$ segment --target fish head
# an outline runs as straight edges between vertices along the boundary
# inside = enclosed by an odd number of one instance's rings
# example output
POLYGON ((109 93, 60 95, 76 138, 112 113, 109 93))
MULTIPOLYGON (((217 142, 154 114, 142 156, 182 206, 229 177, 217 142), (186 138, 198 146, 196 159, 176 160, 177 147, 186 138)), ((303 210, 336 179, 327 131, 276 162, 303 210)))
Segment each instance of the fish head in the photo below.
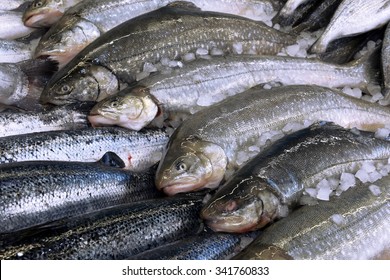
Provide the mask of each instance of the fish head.
MULTIPOLYGON (((216 188, 223 178, 226 170, 227 162, 227 158, 223 149, 218 145, 207 141, 203 141, 195 137, 190 137, 181 142, 177 145, 172 145, 168 144, 168 147, 160 162, 156 175, 156 185, 159 190, 163 190, 167 195, 173 195, 177 193, 194 191, 206 188, 216 188)), ((175 134, 170 139, 175 139, 175 134)))
POLYGON ((88 118, 92 126, 117 125, 130 129, 138 131, 150 123, 156 116, 158 114, 159 108, 153 96, 149 94, 149 90, 144 87, 137 87, 132 89, 126 89, 114 96, 106 98, 100 102, 92 109, 88 118))
POLYGON ((54 25, 48 31, 40 40, 34 55, 35 58, 42 57, 47 57, 51 60, 55 61, 59 63, 59 68, 63 67, 87 46, 101 35, 99 28, 91 22, 70 14, 69 15, 65 15, 54 25))
POLYGON ((201 217, 210 228, 217 232, 235 232, 239 233, 257 230, 267 224, 274 218, 275 212, 273 211, 269 212, 269 209, 274 209, 278 202, 273 193, 268 191, 268 186, 264 181, 254 177, 244 178, 238 176, 232 178, 223 185, 220 189, 204 206, 201 212, 201 217))
POLYGON ((75 65, 67 65, 67 67, 56 73, 49 81, 43 90, 40 99, 41 103, 51 103, 57 105, 61 105, 73 103, 80 101, 99 101, 119 91, 119 83, 115 75, 113 75, 107 68, 87 63, 79 63, 75 65))
POLYGON ((62 7, 64 6, 63 0, 34 0, 28 8, 23 15, 23 21, 26 26, 38 28, 43 27, 50 27, 60 19, 64 12, 62 7))

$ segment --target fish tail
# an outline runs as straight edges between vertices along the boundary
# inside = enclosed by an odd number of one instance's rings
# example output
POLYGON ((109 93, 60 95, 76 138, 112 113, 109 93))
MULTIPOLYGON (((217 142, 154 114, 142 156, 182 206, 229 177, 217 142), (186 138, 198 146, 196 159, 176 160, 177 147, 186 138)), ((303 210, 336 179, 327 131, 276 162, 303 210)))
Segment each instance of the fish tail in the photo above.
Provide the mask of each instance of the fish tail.
POLYGON ((377 47, 371 51, 368 52, 360 58, 347 64, 359 68, 363 69, 362 70, 364 81, 363 87, 367 87, 369 85, 380 85, 381 81, 380 74, 380 47, 377 47))
POLYGON ((29 59, 31 60, 26 60, 19 63, 20 68, 26 75, 29 81, 30 85, 33 85, 37 87, 41 87, 45 86, 48 81, 52 76, 58 69, 58 63, 54 61, 47 59, 29 59))

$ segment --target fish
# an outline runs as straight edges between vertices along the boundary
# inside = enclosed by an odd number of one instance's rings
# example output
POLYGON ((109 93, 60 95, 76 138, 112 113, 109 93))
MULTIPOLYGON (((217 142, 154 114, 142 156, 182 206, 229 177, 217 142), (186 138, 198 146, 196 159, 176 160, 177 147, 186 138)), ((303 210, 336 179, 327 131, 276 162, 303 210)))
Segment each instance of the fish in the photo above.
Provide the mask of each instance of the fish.
POLYGON ((288 1, 286 4, 276 15, 272 20, 273 24, 278 24, 282 26, 295 26, 299 24, 312 13, 314 12, 316 8, 320 3, 318 0, 310 0, 295 7, 294 10, 286 10, 284 9, 288 3, 288 1))
POLYGON ((87 112, 91 109, 92 104, 76 104, 78 105, 64 106, 57 106, 53 108, 43 110, 39 112, 19 110, 8 111, 0 113, 0 133, 1 137, 47 131, 80 129, 89 127, 87 116, 87 112))
POLYGON ((124 204, 63 221, 53 225, 51 231, 37 238, 0 249, 0 259, 82 259, 86 260, 109 259, 126 259, 147 250, 198 233, 202 228, 199 213, 202 203, 203 195, 193 195, 191 196, 177 196, 169 198, 160 198, 124 204))
POLYGON ((302 259, 307 260, 330 259, 347 260, 370 259, 389 246, 390 238, 390 176, 386 176, 374 184, 380 193, 373 193, 367 185, 359 185, 345 192, 329 201, 320 201, 318 205, 302 207, 294 212, 286 219, 282 219, 264 230, 262 234, 232 259, 302 259))
MULTIPOLYGON (((48 57, 53 60, 59 62, 60 68, 71 60, 77 54, 92 42, 99 37, 111 38, 104 34, 114 28, 125 22, 129 22, 137 17, 163 7, 168 4, 174 2, 170 0, 161 1, 151 0, 145 1, 121 0, 90 1, 86 0, 67 11, 59 22, 53 26, 43 37, 38 46, 35 53, 35 57, 48 57), (107 9, 106 6, 111 6, 111 9, 107 9)), ((211 2, 203 0, 195 0, 191 3, 204 10, 210 9, 215 12, 225 12, 241 14, 241 13, 254 15, 259 11, 263 10, 262 5, 268 6, 269 1, 242 1, 220 0, 211 2)), ((151 25, 161 24, 165 19, 158 12, 150 15, 155 23, 151 25)), ((138 22, 140 26, 130 28, 134 31, 139 30, 152 31, 152 29, 142 25, 150 23, 142 22, 138 22)), ((175 2, 170 7, 193 7, 192 10, 196 10, 192 4, 175 2)), ((125 32, 130 26, 124 24, 121 31, 117 29, 118 34, 125 32)), ((162 29, 167 31, 172 29, 172 20, 169 26, 161 26, 162 29)), ((251 27, 255 30, 263 27, 251 27)), ((208 38, 213 39, 209 34, 207 34, 208 38)), ((161 32, 154 31, 162 36, 161 32)), ((179 13, 176 17, 181 17, 179 13)), ((195 25, 200 24, 194 22, 195 25)))
POLYGON ((19 9, 27 4, 29 4, 30 1, 28 0, 2 0, 0 4, 0 11, 10 11, 19 9))
POLYGON ((125 164, 125 168, 134 171, 143 171, 157 162, 161 157, 162 150, 168 140, 168 136, 164 130, 151 130, 136 132, 130 131, 122 128, 112 127, 105 128, 89 128, 74 130, 53 131, 41 132, 19 135, 3 137, 0 138, 0 165, 7 163, 27 161, 67 161, 94 162, 98 160, 107 152, 111 151, 118 155, 125 164))
POLYGON ((386 28, 383 40, 381 54, 382 75, 383 77, 383 90, 382 90, 384 97, 384 101, 385 105, 389 105, 390 103, 390 57, 390 25, 388 24, 386 28))
POLYGON ((133 256, 129 259, 138 260, 220 260, 232 256, 240 248, 241 238, 239 235, 218 233, 204 233, 202 234, 180 240, 161 246, 155 248, 133 256))
POLYGON ((336 39, 344 37, 357 35, 380 27, 386 24, 390 18, 390 0, 376 0, 372 1, 358 0, 344 0, 339 6, 327 27, 318 39, 309 50, 313 53, 321 53, 325 52, 330 42, 336 39))
POLYGON ((34 41, 29 44, 12 40, 0 39, 0 63, 15 63, 20 62, 26 60, 32 59, 32 53, 38 42, 37 40, 34 41))
POLYGON ((379 128, 384 127, 390 123, 389 108, 368 102, 345 95, 339 91, 317 86, 286 86, 263 90, 254 89, 238 94, 198 112, 186 119, 173 133, 165 149, 156 174, 156 187, 170 195, 205 188, 217 188, 226 174, 239 168, 240 154, 252 146, 259 146, 265 136, 277 130, 287 130, 286 125, 292 122, 305 126, 306 121, 326 121, 333 122, 346 128, 356 128, 367 131, 375 131, 379 128))
POLYGON ((23 24, 22 17, 23 12, 11 11, 1 11, 0 9, 0 39, 6 39, 10 40, 20 38, 25 36, 33 32, 35 29, 28 27, 27 27, 23 24))
POLYGON ((284 85, 294 85, 309 84, 330 87, 337 87, 341 88, 345 86, 358 87, 367 91, 367 86, 371 84, 378 84, 378 52, 372 52, 358 60, 345 65, 330 64, 314 59, 277 56, 231 55, 224 57, 214 57, 209 60, 199 59, 185 65, 169 74, 156 74, 144 79, 112 96, 100 101, 91 111, 88 118, 93 126, 117 125, 134 130, 139 130, 148 125, 155 119, 174 119, 177 114, 193 114, 207 107, 260 84, 272 82, 278 82, 284 85))
POLYGON ((129 21, 115 28, 96 40, 80 53, 69 63, 52 77, 41 94, 41 103, 63 104, 80 101, 98 101, 119 91, 123 83, 130 83, 135 81, 137 73, 145 62, 156 63, 163 57, 171 59, 177 59, 189 52, 200 48, 211 49, 216 47, 227 52, 234 52, 234 43, 241 45, 243 53, 276 54, 282 47, 292 43, 295 37, 286 34, 273 29, 260 22, 256 22, 248 19, 219 13, 197 11, 192 7, 173 7, 171 5, 129 21), (160 30, 166 30, 163 34, 160 30), (178 42, 172 45, 172 41, 178 42))
POLYGON ((259 229, 271 222, 284 217, 299 205, 300 200, 306 188, 314 188, 322 179, 346 172, 356 173, 365 162, 373 161, 377 162, 386 161, 390 158, 390 142, 365 135, 357 135, 350 131, 331 124, 316 124, 308 128, 286 136, 267 149, 250 160, 231 177, 206 204, 202 210, 201 215, 207 225, 214 231, 232 232, 244 232, 259 229))
MULTIPOLYGON (((160 196, 154 185, 155 168, 141 173, 132 172, 121 168, 113 167, 98 163, 63 162, 59 161, 31 161, 6 164, 0 166, 0 180, 1 190, 0 195, 2 203, 0 215, 0 233, 10 233, 41 225, 68 217, 76 216, 113 206, 125 203, 154 198, 160 196)), ((113 160, 111 155, 102 159, 107 163, 119 161, 119 166, 124 167, 123 161, 114 154, 117 158, 113 160)))
POLYGON ((279 15, 288 16, 288 15, 292 15, 297 8, 301 5, 304 4, 310 0, 287 0, 287 1, 281 9, 279 13, 279 15))
POLYGON ((52 63, 44 60, 32 60, 26 60, 16 63, 0 63, 0 103, 7 105, 16 105, 30 95, 32 95, 35 89, 41 89, 43 86, 52 75, 56 68, 52 63))
POLYGON ((61 18, 65 11, 79 3, 84 0, 34 0, 26 11, 24 12, 22 20, 26 26, 38 28, 43 27, 50 27, 55 23, 61 18))

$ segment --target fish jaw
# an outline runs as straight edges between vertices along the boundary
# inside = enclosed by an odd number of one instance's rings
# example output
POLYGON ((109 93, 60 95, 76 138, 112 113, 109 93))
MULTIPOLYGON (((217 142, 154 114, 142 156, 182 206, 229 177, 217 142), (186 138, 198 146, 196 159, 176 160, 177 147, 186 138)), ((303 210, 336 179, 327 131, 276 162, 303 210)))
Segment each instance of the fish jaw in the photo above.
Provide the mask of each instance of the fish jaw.
POLYGON ((212 189, 218 187, 224 176, 227 164, 227 158, 222 148, 219 146, 210 142, 192 139, 188 139, 180 143, 179 147, 172 146, 168 148, 165 155, 160 162, 156 175, 156 187, 169 195, 173 195, 177 193, 199 190, 206 188, 212 189))
POLYGON ((39 10, 35 9, 35 10, 28 11, 27 10, 23 16, 23 21, 26 26, 35 28, 48 27, 52 26, 55 23, 62 17, 63 13, 58 10, 50 8, 51 7, 47 7, 39 10))

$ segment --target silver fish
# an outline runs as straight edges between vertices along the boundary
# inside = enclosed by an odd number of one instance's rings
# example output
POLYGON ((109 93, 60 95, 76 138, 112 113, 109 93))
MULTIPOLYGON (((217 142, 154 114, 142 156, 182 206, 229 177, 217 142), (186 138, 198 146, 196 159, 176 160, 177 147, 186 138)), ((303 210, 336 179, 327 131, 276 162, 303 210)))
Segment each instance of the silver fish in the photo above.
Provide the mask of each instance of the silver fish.
POLYGON ((222 57, 215 57, 210 60, 201 59, 187 64, 182 68, 174 71, 169 74, 158 74, 139 81, 136 87, 127 88, 115 95, 104 99, 95 106, 90 113, 89 120, 94 126, 107 125, 117 125, 136 130, 140 130, 156 118, 172 119, 179 113, 192 114, 209 106, 257 85, 270 82, 279 82, 285 85, 292 85, 309 84, 330 87, 341 87, 348 86, 366 89, 368 84, 377 84, 376 53, 372 54, 345 65, 328 64, 318 60, 277 56, 266 56, 242 55, 222 57))
POLYGON ((168 198, 142 201, 110 208, 61 222, 57 231, 52 230, 50 234, 24 243, 7 247, 0 251, 0 259, 125 259, 142 252, 160 245, 180 239, 198 232, 201 227, 199 216, 203 196, 198 196, 189 197, 179 196, 168 198))
POLYGON ((107 152, 111 151, 118 155, 125 164, 126 169, 137 171, 142 171, 148 168, 157 162, 161 157, 162 148, 168 142, 168 137, 165 132, 158 130, 151 130, 140 132, 135 132, 120 128, 111 127, 94 129, 90 128, 76 130, 54 131, 42 132, 4 137, 0 138, 0 164, 23 161, 38 161, 36 160, 94 162, 98 160, 107 152))
POLYGON ((387 106, 388 105, 390 104, 390 24, 388 24, 386 28, 386 29, 382 45, 381 57, 382 67, 382 72, 384 85, 383 92, 385 99, 384 97, 384 102, 387 106))
POLYGON ((356 173, 365 162, 387 162, 390 157, 390 142, 365 135, 357 135, 352 132, 333 125, 315 125, 282 138, 268 149, 257 155, 232 176, 207 203, 202 210, 202 217, 210 228, 216 231, 233 232, 244 232, 260 228, 277 219, 283 218, 297 206, 305 188, 314 188, 322 179, 340 174, 343 172, 356 173))
POLYGON ((325 52, 329 43, 335 39, 360 34, 366 32, 384 25, 390 20, 390 0, 373 0, 369 1, 363 0, 344 0, 337 9, 329 24, 320 37, 313 45, 310 50, 315 53, 321 53, 325 52))
POLYGON ((374 183, 380 193, 372 193, 368 186, 358 186, 329 201, 320 201, 318 205, 303 207, 292 213, 289 217, 278 222, 268 228, 244 250, 233 258, 238 259, 341 259, 345 260, 370 259, 387 247, 390 241, 390 175, 374 183))
MULTIPOLYGON (((36 51, 36 57, 41 56, 50 56, 50 58, 59 62, 60 66, 64 65, 68 62, 79 52, 96 39, 115 27, 124 22, 141 15, 155 10, 174 2, 173 0, 146 0, 142 1, 134 0, 85 0, 68 10, 61 19, 50 30, 42 39, 36 51)), ((266 0, 216 0, 212 1, 202 0, 192 0, 191 2, 202 10, 207 11, 223 12, 235 14, 255 19, 259 19, 263 18, 264 14, 272 16, 274 1, 266 0)))
POLYGON ((0 63, 16 63, 25 60, 31 59, 32 57, 32 53, 36 46, 38 42, 38 40, 36 40, 28 44, 27 43, 19 42, 14 40, 10 40, 0 39, 0 63))
POLYGON ((204 110, 198 112, 186 119, 175 131, 170 139, 156 174, 156 186, 171 195, 180 192, 184 192, 204 188, 216 188, 222 180, 227 170, 231 171, 239 167, 238 154, 249 146, 256 145, 259 138, 266 132, 280 130, 287 124, 293 122, 304 122, 304 120, 318 121, 322 120, 334 122, 346 128, 356 127, 360 129, 374 131, 390 123, 390 108, 367 102, 347 96, 338 91, 315 86, 285 86, 259 91, 251 90, 231 97, 204 110))
POLYGON ((226 52, 234 52, 234 43, 241 44, 243 53, 276 54, 283 47, 293 42, 296 38, 289 35, 270 28, 262 23, 239 17, 224 14, 209 12, 202 12, 190 7, 165 7, 120 25, 95 41, 84 50, 61 70, 55 74, 42 92, 41 101, 45 103, 61 104, 79 101, 98 101, 119 91, 121 83, 130 83, 135 81, 137 73, 145 62, 157 63, 162 57, 177 59, 189 52, 200 48, 211 49, 216 47, 226 52), (172 44, 173 41, 178 43, 172 44))
POLYGON ((96 163, 63 162, 55 161, 34 162, 33 161, 1 165, 0 169, 1 173, 0 178, 1 191, 0 195, 2 203, 0 214, 0 233, 10 233, 51 222, 68 217, 76 216, 116 205, 157 197, 159 194, 156 190, 153 182, 156 169, 143 173, 136 173, 119 168, 106 166, 96 163))
POLYGON ((12 11, 1 11, 0 9, 0 39, 15 39, 20 38, 29 34, 33 32, 34 30, 33 28, 27 27, 23 24, 22 17, 23 13, 22 12, 12 11))

